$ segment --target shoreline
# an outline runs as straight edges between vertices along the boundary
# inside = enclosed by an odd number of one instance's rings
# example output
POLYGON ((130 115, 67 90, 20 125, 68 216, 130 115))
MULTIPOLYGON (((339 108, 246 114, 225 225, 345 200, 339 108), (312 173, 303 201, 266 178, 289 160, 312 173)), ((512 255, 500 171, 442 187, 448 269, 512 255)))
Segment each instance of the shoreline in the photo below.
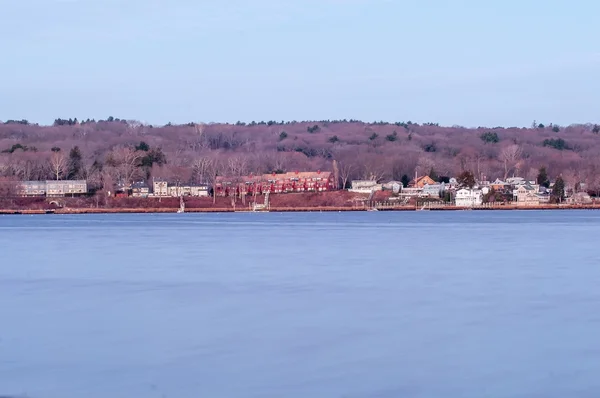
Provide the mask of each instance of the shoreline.
MULTIPOLYGON (((423 209, 412 206, 399 206, 380 208, 376 211, 497 211, 522 210, 600 210, 600 204, 588 204, 584 205, 568 204, 555 205, 547 204, 542 205, 516 206, 518 205, 485 206, 469 208, 453 206, 453 205, 435 207, 423 209)), ((0 215, 31 215, 54 214, 144 214, 177 213, 178 208, 58 208, 54 209, 0 209, 0 215)), ((270 212, 274 213, 295 212, 359 212, 374 211, 364 207, 311 206, 313 207, 273 207, 266 211, 253 211, 242 208, 238 209, 230 208, 190 208, 185 210, 185 213, 266 213, 270 212)))

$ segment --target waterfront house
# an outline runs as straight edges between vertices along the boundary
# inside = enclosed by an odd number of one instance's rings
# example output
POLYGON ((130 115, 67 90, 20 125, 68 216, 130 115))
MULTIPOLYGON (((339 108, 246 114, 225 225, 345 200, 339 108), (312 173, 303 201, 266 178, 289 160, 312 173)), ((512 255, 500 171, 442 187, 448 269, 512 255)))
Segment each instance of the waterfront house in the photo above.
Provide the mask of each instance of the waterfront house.
POLYGON ((400 192, 399 191, 399 196, 402 198, 408 198, 419 197, 423 196, 422 193, 422 189, 420 188, 413 188, 409 187, 407 188, 402 188, 400 192))
POLYGON ((545 190, 546 191, 541 191, 536 194, 539 203, 541 204, 545 204, 550 203, 551 195, 551 194, 549 191, 545 190))
POLYGON ((205 197, 209 196, 209 189, 208 185, 168 185, 168 196, 175 197, 187 196, 194 197, 205 197))
POLYGON ((18 191, 21 196, 29 197, 42 196, 40 197, 46 196, 46 181, 23 181, 19 183, 19 187, 18 191))
POLYGON ((461 207, 471 207, 481 205, 483 202, 483 194, 481 190, 473 189, 468 189, 464 188, 460 189, 456 192, 455 201, 456 206, 461 207))
POLYGON ((443 183, 439 184, 435 183, 437 184, 425 184, 422 189, 421 194, 424 197, 439 198, 445 189, 445 184, 443 183))
POLYGON ((448 183, 447 185, 447 189, 453 190, 458 188, 458 181, 455 177, 451 177, 453 178, 450 178, 448 183))
POLYGON ((47 197, 58 197, 83 195, 87 193, 87 184, 86 180, 47 180, 45 181, 23 181, 19 183, 19 192, 21 196, 36 197, 34 196, 47 197))
POLYGON ((414 180, 410 182, 409 187, 414 188, 422 188, 426 185, 433 185, 437 183, 433 180, 433 179, 426 175, 425 176, 419 177, 414 180))
POLYGON ((52 197, 73 196, 78 195, 82 195, 87 193, 87 184, 86 180, 46 180, 46 196, 52 197))
POLYGON ((526 206, 531 205, 539 205, 541 199, 538 197, 539 189, 537 185, 533 185, 526 183, 522 185, 518 185, 516 189, 514 189, 513 194, 513 199, 518 205, 522 205, 526 206))
POLYGON ((351 183, 351 187, 349 190, 350 192, 361 193, 365 193, 369 194, 373 191, 379 191, 383 190, 383 185, 378 183, 374 180, 353 180, 351 183))
POLYGON ((494 181, 490 183, 490 187, 496 191, 498 192, 502 192, 510 187, 510 184, 498 178, 494 181))
POLYGON ((205 184, 190 184, 170 183, 163 179, 155 178, 153 180, 153 189, 152 196, 157 197, 178 197, 182 196, 201 197, 209 196, 209 187, 205 184))
POLYGON ((395 194, 399 194, 403 187, 403 186, 402 182, 398 181, 389 181, 389 182, 382 184, 382 190, 386 190, 391 191, 395 194))
POLYGON ((158 178, 153 178, 153 196, 164 197, 169 196, 168 184, 166 180, 158 178))
POLYGON ((578 192, 565 199, 565 202, 571 204, 591 204, 593 201, 589 194, 585 192, 578 192))
POLYGON ((139 197, 146 198, 149 196, 150 192, 150 187, 144 182, 137 182, 131 185, 131 196, 135 197, 139 197))
POLYGON ((517 186, 524 185, 528 182, 522 177, 508 177, 506 181, 508 185, 513 186, 517 186))

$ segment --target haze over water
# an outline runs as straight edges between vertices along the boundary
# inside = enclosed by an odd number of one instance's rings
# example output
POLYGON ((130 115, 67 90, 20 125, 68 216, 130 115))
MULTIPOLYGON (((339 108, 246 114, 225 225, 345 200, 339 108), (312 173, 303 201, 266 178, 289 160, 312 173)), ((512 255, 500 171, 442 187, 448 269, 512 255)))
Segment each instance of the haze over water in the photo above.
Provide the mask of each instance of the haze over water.
POLYGON ((600 258, 597 248, 600 214, 592 211, 434 212, 365 213, 0 216, 0 393, 44 398, 219 397, 235 398, 378 397, 473 397, 596 397, 600 395, 600 258))

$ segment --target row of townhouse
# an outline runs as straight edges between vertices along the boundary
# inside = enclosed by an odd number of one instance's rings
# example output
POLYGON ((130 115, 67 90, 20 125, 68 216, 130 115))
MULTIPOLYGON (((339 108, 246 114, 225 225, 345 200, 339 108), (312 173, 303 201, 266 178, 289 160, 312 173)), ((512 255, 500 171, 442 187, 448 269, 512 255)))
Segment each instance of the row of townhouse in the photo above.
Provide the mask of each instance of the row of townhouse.
POLYGON ((209 187, 205 184, 188 184, 170 183, 166 180, 160 179, 153 179, 152 186, 149 185, 145 182, 141 181, 128 185, 120 184, 116 190, 116 196, 121 197, 128 197, 128 196, 141 198, 156 197, 180 197, 184 196, 197 197, 205 197, 209 196, 209 187))
POLYGON ((87 180, 47 180, 45 181, 20 181, 17 186, 19 196, 30 197, 53 197, 76 196, 84 195, 88 193, 87 180))
POLYGON ((305 192, 321 192, 335 189, 336 185, 333 173, 320 171, 312 172, 297 172, 278 173, 242 176, 238 177, 224 176, 217 177, 214 189, 214 194, 218 196, 228 196, 244 194, 251 194, 305 192))

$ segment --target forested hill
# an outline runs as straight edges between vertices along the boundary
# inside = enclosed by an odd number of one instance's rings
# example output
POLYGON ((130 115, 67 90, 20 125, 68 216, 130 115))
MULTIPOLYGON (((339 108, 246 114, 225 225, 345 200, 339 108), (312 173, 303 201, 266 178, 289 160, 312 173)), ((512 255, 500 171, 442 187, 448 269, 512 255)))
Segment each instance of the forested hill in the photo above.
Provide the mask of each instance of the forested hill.
POLYGON ((93 182, 108 178, 117 179, 141 179, 157 176, 182 180, 208 180, 208 174, 238 174, 302 170, 331 170, 333 159, 338 161, 338 167, 352 178, 400 179, 404 176, 430 174, 436 176, 453 176, 466 169, 491 180, 513 174, 534 178, 540 167, 546 167, 551 179, 562 173, 565 178, 600 186, 600 126, 593 124, 564 126, 537 124, 529 128, 512 128, 494 127, 467 128, 459 126, 445 127, 433 123, 421 124, 409 122, 385 123, 367 123, 359 121, 261 122, 226 124, 198 124, 154 126, 112 118, 104 120, 57 119, 53 126, 40 126, 24 121, 5 121, 0 124, 0 174, 22 179, 69 178, 86 178, 93 182), (78 166, 69 170, 70 155, 75 146, 78 166), (64 158, 64 167, 57 167, 57 158, 64 158), (133 169, 125 172, 127 161, 133 169))

